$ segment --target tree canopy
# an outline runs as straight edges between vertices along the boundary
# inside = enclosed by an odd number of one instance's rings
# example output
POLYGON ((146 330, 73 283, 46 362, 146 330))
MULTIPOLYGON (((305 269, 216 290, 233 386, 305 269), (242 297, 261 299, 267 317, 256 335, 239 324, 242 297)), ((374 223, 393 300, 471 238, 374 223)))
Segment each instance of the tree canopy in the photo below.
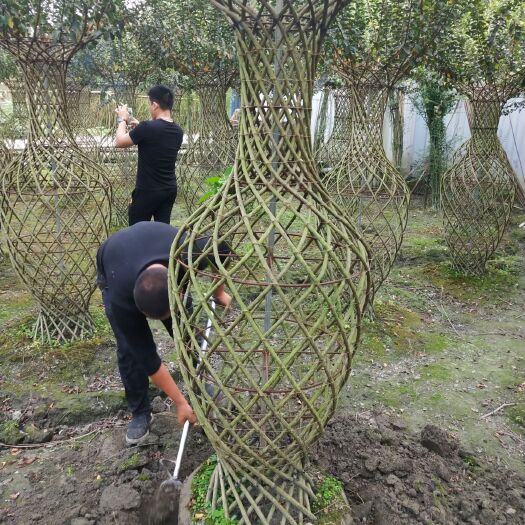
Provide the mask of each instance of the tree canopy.
POLYGON ((463 13, 454 23, 442 48, 440 67, 453 81, 461 85, 490 84, 502 86, 519 85, 525 76, 525 3, 521 0, 471 0, 463 13))
POLYGON ((330 31, 326 51, 326 64, 333 67, 354 83, 371 82, 387 86, 392 86, 420 62, 427 61, 428 57, 437 51, 438 45, 445 37, 451 22, 461 11, 461 2, 457 0, 353 0, 341 13, 334 26, 330 31))
POLYGON ((139 42, 143 50, 154 58, 158 64, 165 68, 172 68, 194 80, 206 76, 222 79, 229 82, 231 77, 237 70, 234 36, 225 19, 211 4, 208 0, 179 0, 175 2, 168 0, 149 0, 135 7, 135 19, 140 21, 138 31, 139 42))
POLYGON ((46 39, 59 43, 78 44, 97 39, 103 34, 122 26, 124 0, 0 0, 0 34, 14 38, 46 39))

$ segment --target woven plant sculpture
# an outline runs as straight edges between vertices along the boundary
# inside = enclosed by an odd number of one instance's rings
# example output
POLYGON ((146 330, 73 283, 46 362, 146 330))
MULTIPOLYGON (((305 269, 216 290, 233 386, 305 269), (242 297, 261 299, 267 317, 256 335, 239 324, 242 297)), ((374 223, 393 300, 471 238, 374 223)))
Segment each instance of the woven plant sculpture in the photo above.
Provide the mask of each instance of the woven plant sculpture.
POLYGON ((45 39, 16 36, 0 36, 0 45, 14 54, 23 72, 29 103, 30 129, 25 149, 2 179, 2 203, 1 216, 7 242, 7 248, 15 270, 38 304, 39 314, 34 330, 35 339, 64 342, 92 334, 93 324, 88 310, 89 300, 95 288, 96 267, 95 258, 97 248, 107 235, 109 223, 109 191, 106 178, 100 168, 77 147, 67 117, 65 91, 65 76, 67 64, 80 45, 53 42, 45 39))
POLYGON ((238 523, 286 524, 314 522, 312 483, 305 471, 307 453, 333 414, 342 388, 346 384, 359 337, 361 316, 365 308, 369 284, 367 251, 359 237, 320 183, 310 139, 311 104, 318 51, 328 24, 344 2, 340 0, 266 1, 212 0, 213 4, 228 16, 234 26, 241 74, 241 110, 239 146, 232 175, 225 182, 222 191, 192 215, 179 232, 170 257, 170 298, 173 312, 177 313, 174 331, 182 372, 194 409, 217 454, 218 464, 211 478, 207 500, 213 509, 223 508, 225 516, 238 519, 238 523), (215 313, 208 302, 214 289, 224 283, 235 301, 228 311, 215 313), (201 365, 196 366, 207 317, 211 318, 213 327, 201 365), (211 258, 217 269, 215 279, 210 271, 198 269, 203 258, 211 258))
POLYGON ((351 98, 351 123, 350 134, 341 160, 328 177, 326 183, 329 191, 352 219, 367 242, 372 258, 371 269, 373 285, 371 303, 376 292, 390 272, 400 248, 408 219, 409 191, 404 179, 385 155, 382 138, 383 121, 387 100, 387 89, 362 85, 358 88, 350 88, 351 98))
POLYGON ((199 203, 199 199, 210 189, 206 182, 209 178, 221 175, 225 169, 233 165, 237 141, 236 136, 229 122, 226 112, 226 95, 230 82, 230 75, 202 74, 197 77, 195 89, 200 101, 200 110, 195 121, 192 119, 190 131, 192 139, 178 163, 177 178, 186 207, 189 213, 193 212, 199 203))
POLYGON ((323 141, 319 149, 316 153, 316 159, 323 170, 331 170, 338 164, 341 159, 342 152, 344 152, 347 146, 351 129, 351 95, 346 86, 333 91, 334 107, 334 126, 331 134, 329 138, 326 142, 323 141))
POLYGON ((509 219, 516 192, 515 175, 497 135, 498 124, 502 109, 510 94, 493 86, 486 85, 471 88, 467 105, 467 112, 471 133, 471 137, 463 149, 463 153, 442 179, 442 205, 446 240, 454 268, 458 271, 472 275, 480 275, 485 272, 487 263, 499 244, 509 219))

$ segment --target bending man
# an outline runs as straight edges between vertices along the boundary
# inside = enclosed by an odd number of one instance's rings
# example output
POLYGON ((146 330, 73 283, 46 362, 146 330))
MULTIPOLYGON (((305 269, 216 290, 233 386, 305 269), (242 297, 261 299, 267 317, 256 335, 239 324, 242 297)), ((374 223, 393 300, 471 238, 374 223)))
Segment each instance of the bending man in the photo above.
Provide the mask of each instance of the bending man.
MULTIPOLYGON (((168 265, 170 250, 178 229, 165 224, 156 222, 141 222, 116 233, 103 243, 97 254, 97 280, 103 296, 105 310, 117 342, 118 365, 132 419, 127 431, 126 440, 127 444, 138 444, 148 435, 151 419, 151 408, 148 396, 149 378, 175 402, 179 426, 186 421, 195 422, 195 416, 191 408, 158 355, 156 347, 147 319, 161 320, 169 334, 173 336, 168 294, 168 265)), ((218 304, 229 306, 231 298, 221 285, 213 294, 218 304)), ((224 260, 228 258, 229 247, 225 244, 219 247, 219 254, 224 254, 224 260)), ((203 249, 209 238, 202 238, 203 249)))

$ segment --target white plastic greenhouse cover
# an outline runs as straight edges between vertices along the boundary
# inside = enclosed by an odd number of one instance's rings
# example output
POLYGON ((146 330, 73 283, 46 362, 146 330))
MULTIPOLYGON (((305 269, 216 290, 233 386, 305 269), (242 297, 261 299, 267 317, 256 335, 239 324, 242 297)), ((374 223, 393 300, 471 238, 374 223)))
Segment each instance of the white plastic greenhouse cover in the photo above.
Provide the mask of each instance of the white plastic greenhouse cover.
MULTIPOLYGON (((410 97, 404 95, 404 146, 402 166, 402 171, 407 175, 425 156, 428 149, 428 129, 424 120, 416 110, 410 97)), ((525 190, 525 110, 516 111, 501 117, 498 130, 498 135, 512 165, 524 190, 525 190)), ((466 114, 464 101, 459 101, 452 112, 448 114, 445 120, 447 132, 447 139, 455 150, 471 136, 466 114)), ((387 108, 384 123, 383 136, 386 153, 392 160, 392 127, 387 108)), ((322 92, 314 94, 312 121, 312 135, 314 132, 319 112, 322 92)), ((328 105, 327 126, 325 134, 325 140, 329 138, 333 124, 333 100, 331 99, 328 105)), ((509 102, 520 100, 521 99, 513 99, 509 102)))

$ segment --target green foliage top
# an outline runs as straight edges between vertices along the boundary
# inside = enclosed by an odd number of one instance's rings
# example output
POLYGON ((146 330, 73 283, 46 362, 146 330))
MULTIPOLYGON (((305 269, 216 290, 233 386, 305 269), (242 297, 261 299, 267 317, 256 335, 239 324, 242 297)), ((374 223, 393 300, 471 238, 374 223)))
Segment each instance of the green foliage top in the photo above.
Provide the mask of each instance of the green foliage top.
POLYGON ((441 67, 448 77, 460 85, 467 86, 490 84, 499 86, 516 85, 523 81, 525 74, 525 2, 521 0, 470 0, 463 14, 454 24, 442 56, 441 67))
POLYGON ((99 76, 106 81, 107 85, 116 92, 129 90, 133 91, 137 89, 147 78, 151 74, 155 67, 149 56, 142 51, 138 44, 134 34, 127 30, 120 38, 116 38, 112 40, 101 40, 97 43, 96 48, 86 51, 92 55, 92 66, 99 76))
POLYGON ((0 36, 18 39, 22 38, 41 39, 63 44, 82 45, 120 26, 122 19, 123 0, 0 0, 0 36))
POLYGON ((457 16, 459 0, 353 0, 342 12, 328 35, 327 53, 328 57, 324 67, 333 67, 343 76, 355 84, 364 83, 372 83, 391 87, 401 78, 409 73, 412 68, 437 50, 438 44, 445 36, 451 19, 457 16))
POLYGON ((173 68, 197 82, 204 77, 223 79, 228 82, 231 76, 236 74, 237 66, 235 51, 235 40, 226 20, 211 4, 208 0, 149 0, 137 7, 136 20, 140 22, 139 37, 142 48, 153 57, 160 66, 173 68))
POLYGON ((437 119, 442 119, 452 110, 458 99, 458 95, 449 80, 438 72, 430 68, 420 66, 414 72, 413 77, 417 82, 417 87, 414 91, 409 93, 416 110, 425 120, 429 129, 437 119))

